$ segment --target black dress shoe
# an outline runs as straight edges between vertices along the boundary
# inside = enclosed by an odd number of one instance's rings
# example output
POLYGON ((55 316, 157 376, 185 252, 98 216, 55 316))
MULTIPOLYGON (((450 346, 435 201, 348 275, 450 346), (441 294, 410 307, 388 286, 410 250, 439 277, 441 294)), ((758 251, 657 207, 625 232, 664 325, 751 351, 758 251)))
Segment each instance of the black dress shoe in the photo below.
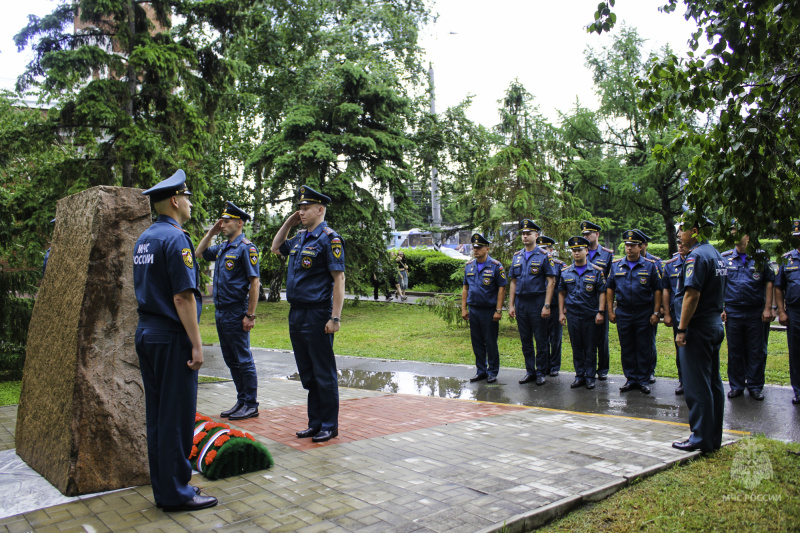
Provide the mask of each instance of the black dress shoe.
POLYGON ((650 394, 651 392, 649 385, 640 385, 640 391, 644 394, 650 394))
POLYGON ((799 404, 800 404, 800 396, 795 396, 792 400, 792 404, 796 405, 799 404))
POLYGON ((649 379, 649 383, 652 384, 656 382, 656 378, 654 374, 651 374, 650 378, 649 379))
POLYGON ((553 371, 552 370, 549 374, 551 377, 555 377, 559 375, 559 371, 557 370, 553 371))
POLYGON ((546 381, 544 376, 542 375, 536 377, 536 382, 535 382, 537 386, 541 386, 541 385, 545 384, 546 381))
POLYGON ((743 395, 743 390, 739 389, 732 389, 728 392, 727 397, 731 399, 739 397, 743 395))
POLYGON ((470 382, 477 382, 488 378, 488 375, 485 373, 479 373, 471 378, 470 377, 470 382))
POLYGON ((758 401, 762 401, 766 398, 761 390, 750 390, 750 396, 754 399, 758 401))
POLYGON ((700 448, 694 445, 690 444, 689 438, 688 440, 673 442, 672 447, 679 450, 687 452, 691 452, 693 451, 700 450, 700 448))
POLYGON ((572 389, 580 387, 585 385, 586 383, 585 379, 581 378, 576 378, 570 386, 572 389))
POLYGON ((237 401, 237 402, 232 408, 227 410, 220 413, 220 417, 222 418, 226 418, 243 407, 243 403, 237 401))
POLYGON ((680 384, 680 381, 678 386, 675 390, 675 395, 682 395, 684 394, 684 390, 681 382, 680 384))
POLYGON ((596 385, 595 380, 591 379, 590 379, 586 381, 586 388, 590 390, 595 388, 596 385))
POLYGON ((497 381, 497 377, 495 376, 489 376, 487 379, 487 383, 494 383, 497 381))
MULTIPOLYGON (((201 491, 202 490, 198 487, 194 486, 192 487, 194 490, 196 495, 199 495, 201 491)), ((162 504, 160 502, 156 502, 156 507, 158 508, 162 508, 162 504)))
POLYGON ((607 373, 600 373, 599 375, 598 373, 597 379, 603 381, 607 380, 607 373))
POLYGON ((635 389, 638 388, 638 384, 631 382, 627 382, 621 387, 620 388, 620 392, 627 392, 635 389))
POLYGON ((241 420, 260 416, 259 415, 258 407, 251 407, 243 406, 242 408, 229 416, 229 420, 241 420))
POLYGON ((327 430, 323 430, 318 432, 311 440, 316 443, 323 442, 327 441, 338 436, 338 429, 331 430, 333 431, 327 430))
POLYGON ((194 511, 209 508, 217 505, 218 501, 217 498, 210 496, 204 496, 197 494, 190 500, 180 505, 174 506, 162 506, 163 512, 194 511))
POLYGON ((536 375, 532 373, 526 373, 526 374, 523 379, 519 381, 519 384, 524 384, 532 382, 536 380, 536 375))
POLYGON ((320 430, 318 429, 312 428, 308 428, 305 430, 296 432, 296 436, 299 438, 309 438, 314 436, 318 434, 320 430))

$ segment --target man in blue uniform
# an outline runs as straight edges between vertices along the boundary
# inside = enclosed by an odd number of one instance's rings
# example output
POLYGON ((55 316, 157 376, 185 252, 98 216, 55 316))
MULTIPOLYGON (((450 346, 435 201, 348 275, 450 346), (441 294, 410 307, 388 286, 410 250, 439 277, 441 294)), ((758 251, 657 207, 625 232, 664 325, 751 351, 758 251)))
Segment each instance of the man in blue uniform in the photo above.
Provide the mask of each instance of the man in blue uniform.
POLYGON ((662 288, 659 269, 654 261, 641 256, 642 246, 646 237, 637 230, 627 230, 623 235, 626 257, 613 262, 609 279, 607 281, 607 306, 610 320, 617 325, 621 351, 621 361, 626 382, 619 390, 625 392, 638 388, 645 394, 650 394, 649 379, 652 361, 652 327, 659 319, 659 310, 661 306, 662 288), (617 309, 612 309, 616 299, 617 309))
MULTIPOLYGON (((673 329, 673 339, 675 338, 678 324, 675 308, 675 299, 677 295, 677 287, 685 256, 688 251, 680 242, 678 246, 679 251, 674 254, 672 258, 663 264, 664 270, 664 275, 662 295, 662 307, 664 310, 664 325, 673 329)), ((676 365, 678 373, 679 382, 678 386, 675 390, 675 395, 684 395, 684 390, 682 384, 682 374, 680 362, 680 349, 675 343, 676 355, 676 365)), ((680 223, 676 228, 676 232, 680 232, 680 223)))
MULTIPOLYGON (((780 266, 777 278, 775 282, 775 293, 778 309, 778 318, 781 325, 787 326, 787 338, 789 354, 790 381, 794 395, 792 403, 796 405, 800 404, 800 248, 790 251, 783 256, 786 262, 780 266)), ((793 237, 800 237, 800 220, 794 220, 793 225, 793 237)))
MULTIPOLYGON (((642 247, 641 255, 647 259, 655 261, 662 280, 662 292, 665 285, 666 280, 664 276, 662 259, 649 253, 647 249, 652 238, 647 235, 643 232, 639 230, 645 240, 642 247)), ((656 341, 658 322, 653 325, 651 332, 652 358, 651 363, 651 367, 649 375, 649 383, 656 383, 655 372, 657 361, 657 350, 656 341)), ((663 316, 667 302, 662 300, 662 307, 659 313, 659 318, 663 316)))
POLYGON ((506 275, 502 264, 489 256, 489 248, 491 244, 483 235, 476 233, 471 238, 474 258, 466 264, 462 292, 462 318, 469 322, 472 346, 476 362, 477 374, 469 381, 474 382, 486 379, 488 383, 496 382, 499 369, 499 354, 498 347, 499 321, 502 315, 502 309, 505 298, 506 275))
POLYGON ((529 219, 524 219, 518 224, 524 248, 514 254, 509 274, 510 280, 509 295, 509 315, 517 321, 526 367, 526 373, 520 384, 535 381, 537 385, 544 385, 549 363, 549 351, 547 329, 547 321, 551 314, 551 305, 555 288, 556 272, 554 259, 535 243, 541 228, 529 219), (534 351, 534 338, 537 345, 534 351))
POLYGON ((724 334, 721 316, 723 308, 727 270, 726 265, 718 251, 706 241, 698 241, 700 230, 706 226, 714 226, 711 221, 687 210, 683 219, 683 229, 679 236, 681 243, 689 249, 679 280, 676 307, 679 323, 676 342, 681 349, 680 353, 686 402, 689 409, 689 423, 692 434, 688 440, 672 443, 674 448, 685 451, 700 450, 708 453, 721 447, 724 409, 724 391, 719 371, 719 353, 724 334))
POLYGON ((576 377, 570 388, 576 388, 584 385, 589 389, 595 389, 597 327, 605 318, 606 296, 606 283, 602 268, 587 261, 589 241, 583 237, 576 236, 569 239, 568 243, 573 255, 573 264, 563 269, 560 279, 559 292, 559 319, 562 325, 566 322, 573 352, 573 361, 576 377))
POLYGON ((244 224, 251 216, 228 201, 222 215, 197 246, 194 256, 215 262, 213 296, 216 323, 222 354, 237 390, 237 400, 234 406, 219 415, 224 418, 228 417, 232 420, 240 420, 259 416, 257 396, 257 374, 250 346, 250 331, 255 325, 255 313, 259 290, 259 252, 255 245, 243 235, 244 224), (212 239, 221 233, 227 238, 226 242, 210 246, 212 239))
MULTIPOLYGON (((759 401, 764 401, 763 389, 766 360, 764 333, 764 323, 769 324, 772 318, 772 302, 774 273, 765 254, 763 264, 758 268, 755 258, 746 254, 750 235, 742 234, 734 249, 722 253, 727 267, 727 283, 722 320, 725 325, 728 350, 728 375, 730 387, 728 398, 741 397, 746 386, 752 398, 759 401)), ((731 233, 736 236, 737 230, 735 220, 731 227, 731 233)))
POLYGON ((340 327, 340 317, 344 299, 345 267, 344 240, 325 221, 326 210, 331 201, 329 197, 305 186, 299 188, 298 210, 288 217, 274 238, 271 251, 288 258, 287 299, 290 304, 289 323, 290 336, 302 385, 308 392, 308 428, 295 434, 300 438, 311 438, 315 442, 324 442, 338 436, 338 422, 339 400, 336 364, 333 348, 334 334, 340 327), (287 241, 289 230, 300 223, 307 229, 287 241))
MULTIPOLYGON (((606 280, 608 279, 614 255, 611 249, 599 245, 599 234, 602 228, 597 224, 587 220, 581 222, 580 229, 582 234, 589 242, 588 253, 587 258, 589 262, 602 269, 606 280)), ((596 326, 597 372, 597 379, 606 381, 610 365, 609 352, 609 327, 608 312, 602 323, 596 326)))
POLYGON ((202 307, 199 289, 199 270, 194 259, 194 249, 191 238, 180 226, 191 218, 191 204, 183 170, 178 170, 174 175, 142 193, 149 196, 158 216, 156 222, 143 232, 135 244, 133 259, 134 288, 138 306, 139 321, 135 336, 135 344, 141 371, 145 396, 149 470, 155 501, 165 511, 179 511, 203 509, 217 504, 217 498, 200 495, 198 489, 189 485, 192 469, 189 461, 195 424, 198 370, 203 362, 202 344, 198 323, 202 307))
MULTIPOLYGON (((561 363, 562 353, 563 326, 558 317, 558 313, 553 310, 550 317, 547 321, 548 342, 549 350, 548 367, 546 370, 549 375, 554 377, 559 375, 561 363)), ((556 272, 555 287, 556 294, 557 293, 560 281, 561 270, 566 267, 566 264, 554 255, 554 248, 555 240, 547 236, 539 236, 536 243, 549 254, 550 254, 553 260, 556 272)), ((554 293, 554 299, 557 300, 557 296, 554 293)))

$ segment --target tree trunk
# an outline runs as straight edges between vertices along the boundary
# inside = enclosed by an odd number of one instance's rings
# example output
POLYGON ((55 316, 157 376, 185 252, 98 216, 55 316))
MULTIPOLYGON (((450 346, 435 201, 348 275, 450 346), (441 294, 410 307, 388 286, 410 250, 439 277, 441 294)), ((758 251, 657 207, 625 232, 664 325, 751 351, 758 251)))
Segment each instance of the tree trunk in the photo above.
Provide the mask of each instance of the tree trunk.
MULTIPOLYGON (((126 103, 126 111, 132 122, 134 118, 133 109, 133 102, 136 94, 137 78, 135 70, 132 64, 128 60, 126 73, 127 79, 128 99, 126 103)), ((135 25, 135 0, 130 0, 126 6, 126 16, 130 34, 127 53, 128 59, 130 57, 135 39, 136 28, 135 25)), ((133 163, 130 159, 123 161, 123 187, 133 187, 133 163)))

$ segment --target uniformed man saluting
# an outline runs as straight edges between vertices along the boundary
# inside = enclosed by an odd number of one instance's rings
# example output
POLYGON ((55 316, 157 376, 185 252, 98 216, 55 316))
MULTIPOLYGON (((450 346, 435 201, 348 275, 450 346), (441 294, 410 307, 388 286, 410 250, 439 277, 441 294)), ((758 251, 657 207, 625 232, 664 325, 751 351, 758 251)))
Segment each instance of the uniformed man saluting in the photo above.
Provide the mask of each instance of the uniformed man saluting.
POLYGON ((298 210, 288 217, 274 238, 271 250, 288 258, 287 299, 291 305, 289 316, 290 336, 302 385, 308 392, 308 428, 295 434, 300 438, 311 438, 315 442, 323 442, 338 436, 338 422, 339 400, 336 364, 333 348, 334 334, 340 327, 340 317, 344 299, 345 267, 344 241, 324 220, 331 198, 303 185, 299 190, 298 210), (300 223, 307 229, 287 241, 289 230, 300 223))
POLYGON ((203 363, 202 343, 198 324, 202 308, 199 289, 200 277, 194 257, 194 249, 191 238, 180 226, 190 219, 192 205, 183 170, 178 170, 174 175, 142 193, 149 196, 158 216, 156 222, 143 232, 135 244, 133 259, 134 288, 138 306, 139 319, 135 340, 145 394, 149 471, 156 504, 165 511, 188 511, 208 508, 217 504, 217 498, 200 495, 197 488, 189 485, 192 469, 189 461, 195 424, 198 370, 203 363))
POLYGON ((658 322, 662 295, 660 274, 655 262, 640 255, 645 238, 638 230, 627 230, 623 235, 626 257, 613 262, 610 276, 607 282, 607 304, 610 321, 617 324, 621 353, 621 361, 626 380, 620 391, 625 392, 638 388, 645 394, 650 394, 649 381, 652 359, 652 326, 658 322), (612 308, 616 299, 617 305, 616 310, 612 308))
POLYGON ((573 255, 573 264, 563 269, 559 289, 559 319, 562 324, 566 323, 573 351, 573 362, 576 374, 575 380, 571 385, 571 389, 585 385, 589 389, 595 389, 597 326, 605 320, 606 296, 606 283, 602 268, 586 261, 589 242, 585 237, 576 236, 569 239, 568 243, 573 255))
POLYGON ((497 343, 499 331, 499 321, 502 315, 502 308, 505 297, 506 275, 502 264, 488 255, 491 243, 481 234, 475 233, 471 239, 474 258, 466 264, 462 293, 462 318, 469 321, 472 346, 476 362, 477 374, 469 381, 474 382, 486 379, 488 383, 495 383, 499 370, 499 353, 497 343))
POLYGON ((719 370, 719 353, 724 334, 721 316, 723 308, 727 270, 726 265, 718 251, 706 241, 698 241, 700 228, 714 225, 711 221, 690 211, 686 211, 678 238, 689 249, 679 280, 676 302, 679 324, 675 341, 682 349, 680 353, 686 402, 689 409, 689 423, 692 434, 688 440, 672 443, 674 448, 685 451, 699 450, 709 452, 720 448, 722 439, 724 404, 724 391, 719 370))
POLYGON ((551 314, 551 304, 555 289, 556 271, 554 262, 549 254, 535 243, 541 228, 529 219, 524 219, 518 223, 524 248, 514 254, 509 272, 510 282, 509 315, 517 320, 527 374, 518 383, 525 384, 535 380, 537 385, 544 385, 545 376, 549 368, 549 346, 547 330, 547 321, 551 314), (534 338, 537 345, 534 349, 534 338))
POLYGON ((215 262, 213 294, 215 318, 223 358, 231 373, 237 392, 237 399, 234 406, 219 415, 224 418, 229 416, 231 420, 240 420, 259 416, 257 396, 257 374, 250 346, 250 331, 255 325, 255 313, 259 290, 259 252, 255 245, 243 236, 244 224, 251 216, 228 201, 221 217, 198 244, 194 255, 215 262), (210 247, 212 239, 221 233, 227 238, 225 242, 210 247))

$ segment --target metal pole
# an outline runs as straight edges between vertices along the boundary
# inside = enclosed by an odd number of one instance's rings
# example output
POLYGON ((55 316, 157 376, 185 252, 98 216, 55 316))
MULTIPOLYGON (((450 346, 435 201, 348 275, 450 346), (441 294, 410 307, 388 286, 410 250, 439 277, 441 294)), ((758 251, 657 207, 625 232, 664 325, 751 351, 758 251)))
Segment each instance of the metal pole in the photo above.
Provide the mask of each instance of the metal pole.
MULTIPOLYGON (((438 190, 438 171, 435 167, 431 169, 431 194, 432 216, 433 220, 432 225, 434 229, 440 228, 442 224, 438 190)), ((435 95, 434 72, 432 64, 429 64, 429 73, 431 102, 430 111, 432 115, 436 115, 435 102, 435 95)), ((441 245, 441 234, 437 232, 432 233, 433 247, 438 250, 441 245)))

